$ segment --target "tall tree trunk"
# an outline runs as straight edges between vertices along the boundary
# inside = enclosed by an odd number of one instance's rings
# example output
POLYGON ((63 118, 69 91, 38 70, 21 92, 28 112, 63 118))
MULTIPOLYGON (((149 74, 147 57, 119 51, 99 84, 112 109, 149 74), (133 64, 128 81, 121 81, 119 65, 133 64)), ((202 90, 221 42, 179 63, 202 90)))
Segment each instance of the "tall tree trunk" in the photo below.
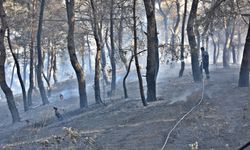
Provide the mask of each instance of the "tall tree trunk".
POLYGON ((205 40, 205 47, 208 52, 209 49, 209 37, 210 36, 206 35, 205 40))
MULTIPOLYGON (((108 55, 111 59, 111 49, 108 42, 108 35, 109 29, 107 28, 105 32, 105 44, 108 51, 108 55)), ((111 64, 111 60, 110 58, 110 62, 111 64)))
POLYGON ((233 25, 230 37, 230 48, 232 53, 233 63, 236 64, 236 56, 235 49, 235 45, 233 41, 234 41, 235 28, 236 24, 236 17, 234 17, 233 20, 233 25))
POLYGON ((249 79, 250 63, 250 20, 249 18, 248 31, 245 44, 244 48, 242 61, 241 66, 240 72, 239 75, 239 79, 238 86, 241 87, 249 87, 249 79))
POLYGON ((27 50, 25 46, 24 47, 24 56, 23 60, 24 58, 23 62, 23 66, 24 64, 23 69, 23 78, 24 86, 26 86, 26 75, 28 63, 27 62, 27 50))
POLYGON ((20 67, 18 60, 12 49, 12 47, 10 37, 10 31, 8 27, 7 32, 7 37, 10 50, 12 55, 14 59, 14 61, 16 65, 18 78, 21 86, 23 99, 24 111, 28 111, 28 105, 26 95, 26 91, 24 83, 22 79, 20 67))
POLYGON ((178 33, 178 29, 180 20, 180 5, 179 0, 176 0, 176 6, 177 16, 176 21, 173 28, 173 32, 171 37, 171 41, 170 48, 172 55, 172 61, 177 60, 177 56, 178 57, 176 53, 176 47, 177 49, 176 44, 176 38, 178 33))
MULTIPOLYGON (((201 45, 201 37, 200 32, 198 28, 199 28, 199 25, 196 23, 198 22, 194 23, 195 24, 194 27, 194 34, 196 34, 197 48, 199 50, 200 49, 201 45)), ((198 55, 199 53, 199 52, 198 50, 198 55)), ((196 19, 195 18, 195 20, 196 20, 196 19)), ((194 20, 194 22, 195 22, 195 21, 194 20)))
POLYGON ((230 67, 229 64, 229 55, 230 41, 230 32, 229 34, 230 30, 229 27, 226 27, 225 30, 225 39, 226 39, 223 50, 223 67, 225 68, 229 68, 230 67))
POLYGON ((241 54, 240 56, 241 48, 241 40, 242 42, 241 37, 241 27, 238 27, 238 39, 237 52, 237 63, 241 62, 240 61, 240 58, 241 54))
POLYGON ((128 69, 128 65, 126 57, 126 53, 123 49, 122 47, 123 45, 123 30, 124 26, 123 28, 124 16, 124 12, 125 14, 124 9, 126 8, 122 7, 121 10, 122 8, 121 13, 121 17, 119 21, 118 36, 118 41, 119 55, 121 59, 121 61, 122 61, 124 65, 126 70, 128 69))
POLYGON ((198 61, 199 55, 199 49, 197 48, 197 44, 195 38, 194 28, 194 24, 196 19, 197 11, 199 0, 193 0, 189 18, 188 21, 187 27, 187 31, 189 43, 191 50, 191 58, 192 68, 193 78, 195 82, 200 82, 201 80, 201 72, 199 66, 199 59, 198 61))
POLYGON ((231 49, 235 30, 235 18, 233 18, 233 20, 229 18, 226 20, 225 29, 225 36, 226 40, 224 45, 223 54, 223 66, 224 68, 228 68, 231 66, 229 65, 230 59, 230 53, 229 53, 231 49))
POLYGON ((35 11, 37 3, 37 2, 38 1, 34 0, 32 2, 32 9, 31 26, 31 33, 30 50, 30 68, 29 81, 28 98, 28 105, 31 106, 32 104, 32 95, 34 87, 34 47, 35 31, 35 11))
POLYGON ((42 27, 44 10, 45 4, 45 0, 41 0, 40 12, 39 19, 37 35, 37 52, 38 58, 37 73, 37 77, 38 85, 39 89, 43 104, 44 105, 49 103, 45 89, 42 78, 43 67, 42 52, 41 47, 41 43, 42 27))
POLYGON ((74 10, 75 6, 75 2, 76 1, 72 0, 71 1, 65 0, 67 12, 68 22, 68 38, 67 36, 68 50, 69 54, 71 63, 75 71, 77 77, 78 83, 78 87, 80 99, 80 106, 81 108, 89 106, 88 105, 87 101, 86 86, 85 77, 83 69, 81 67, 80 63, 78 62, 75 50, 74 38, 74 34, 75 16, 74 10))
POLYGON ((6 18, 6 16, 3 5, 3 0, 0 0, 0 18, 1 22, 0 31, 0 68, 0 84, 1 88, 5 95, 7 100, 8 107, 11 113, 12 117, 13 124, 21 120, 20 119, 19 113, 16 107, 12 91, 11 90, 8 86, 6 82, 5 73, 5 68, 6 54, 6 50, 4 44, 4 40, 6 29, 8 28, 6 18))
POLYGON ((106 84, 109 84, 106 70, 106 55, 105 51, 104 46, 102 35, 102 22, 103 22, 101 19, 101 27, 97 29, 100 31, 98 31, 100 40, 101 48, 101 68, 103 77, 103 81, 104 80, 106 84))
POLYGON ((88 57, 89 63, 88 64, 89 68, 89 72, 92 73, 92 68, 91 55, 91 50, 89 40, 89 35, 87 35, 87 39, 88 53, 88 57))
POLYGON ((52 72, 54 65, 54 60, 55 56, 54 58, 55 54, 55 51, 54 46, 51 46, 50 59, 47 60, 50 62, 50 65, 48 65, 47 75, 49 82, 51 79, 52 72))
POLYGON ((53 59, 52 56, 52 50, 51 41, 49 37, 48 39, 47 54, 47 78, 50 83, 50 78, 51 74, 50 70, 52 69, 49 69, 53 67, 52 66, 51 60, 53 59))
POLYGON ((182 24, 182 28, 181 39, 181 54, 180 58, 181 62, 181 68, 179 73, 179 77, 182 77, 183 75, 183 74, 185 67, 184 55, 185 49, 184 45, 185 41, 184 43, 185 39, 184 40, 185 36, 185 26, 186 20, 187 6, 187 2, 188 4, 187 0, 185 0, 184 9, 182 24))
POLYGON ((94 82, 95 96, 95 100, 97 104, 103 103, 102 102, 100 93, 100 67, 101 51, 101 47, 98 31, 97 20, 96 9, 94 0, 91 0, 91 4, 93 16, 92 29, 93 27, 94 36, 96 43, 97 50, 95 60, 95 73, 94 82))
POLYGON ((142 102, 144 106, 147 106, 147 104, 144 93, 143 84, 142 76, 141 75, 139 63, 137 53, 137 36, 136 21, 136 0, 133 0, 133 20, 134 24, 133 22, 134 38, 134 48, 135 64, 137 72, 137 74, 139 82, 139 86, 141 98, 142 102))
POLYGON ((159 68, 159 60, 158 43, 157 30, 155 14, 155 0, 144 0, 145 10, 146 10, 147 22, 147 48, 148 52, 147 59, 146 78, 147 84, 147 101, 156 101, 156 84, 157 76, 159 68))
POLYGON ((12 68, 11 78, 10 87, 11 89, 13 84, 14 78, 14 74, 16 65, 15 62, 12 68))
POLYGON ((212 40, 214 49, 213 54, 213 64, 216 64, 217 62, 216 55, 217 57, 217 47, 214 37, 214 35, 211 35, 212 40))
POLYGON ((57 59, 56 50, 54 53, 53 66, 53 74, 54 84, 58 84, 56 83, 58 82, 56 74, 57 70, 57 59))
POLYGON ((113 33, 114 35, 114 26, 113 28, 114 23, 113 14, 114 16, 113 10, 114 12, 114 0, 111 0, 110 13, 110 34, 111 50, 111 60, 112 74, 111 89, 112 93, 116 88, 116 68, 115 55, 114 57, 115 53, 114 37, 113 33))
POLYGON ((233 43, 231 46, 233 60, 233 64, 236 64, 237 63, 236 52, 235 45, 233 43))
MULTIPOLYGON (((81 51, 81 65, 84 70, 85 62, 85 60, 84 55, 85 55, 83 51, 82 53, 81 51)), ((81 47, 83 50, 84 51, 84 46, 81 47)), ((83 42, 84 42, 84 41, 83 40, 83 42)))
POLYGON ((157 0, 157 2, 159 9, 160 14, 163 18, 164 32, 165 43, 167 46, 168 42, 168 18, 166 14, 162 9, 161 4, 161 0, 157 0))

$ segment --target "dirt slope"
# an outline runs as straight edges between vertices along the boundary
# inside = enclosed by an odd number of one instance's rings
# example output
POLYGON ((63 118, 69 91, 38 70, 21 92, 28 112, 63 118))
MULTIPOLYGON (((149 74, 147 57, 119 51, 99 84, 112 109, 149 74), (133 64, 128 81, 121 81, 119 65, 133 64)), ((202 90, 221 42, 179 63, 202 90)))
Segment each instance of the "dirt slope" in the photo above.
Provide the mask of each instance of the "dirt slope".
MULTIPOLYGON (((111 101, 106 100, 108 106, 98 105, 92 105, 88 108, 81 110, 75 110, 78 106, 77 98, 71 97, 62 102, 55 100, 49 106, 40 106, 31 111, 38 116, 28 123, 23 122, 18 125, 10 126, 2 126, 0 138, 1 149, 81 149, 130 150, 151 150, 160 149, 163 144, 168 133, 177 121, 200 100, 202 91, 202 83, 192 83, 192 77, 189 69, 183 78, 170 77, 166 75, 160 74, 158 81, 158 89, 159 101, 151 103, 146 108, 142 106, 141 102, 138 98, 138 86, 136 82, 132 81, 128 83, 130 99, 121 99, 123 94, 121 88, 118 88, 116 95, 111 101), (55 118, 51 109, 52 105, 57 105, 64 116, 64 121, 59 121, 55 118), (39 118, 38 112, 43 114, 39 118)), ((183 121, 173 132, 165 149, 175 150, 190 149, 189 144, 197 142, 199 149, 208 149, 229 150, 238 148, 250 139, 250 118, 248 114, 250 113, 250 88, 237 88, 238 70, 237 66, 224 71, 220 66, 211 70, 211 79, 205 82, 204 100, 198 108, 188 116, 183 121)))

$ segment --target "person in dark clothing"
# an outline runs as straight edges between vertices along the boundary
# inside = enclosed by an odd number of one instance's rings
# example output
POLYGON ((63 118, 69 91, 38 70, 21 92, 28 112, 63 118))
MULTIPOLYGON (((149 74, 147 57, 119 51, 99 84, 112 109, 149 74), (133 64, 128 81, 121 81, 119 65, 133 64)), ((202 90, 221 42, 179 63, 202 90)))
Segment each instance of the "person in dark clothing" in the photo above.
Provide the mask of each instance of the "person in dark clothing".
POLYGON ((202 59, 201 66, 200 64, 201 71, 201 73, 204 68, 206 74, 206 78, 209 79, 210 78, 209 73, 209 55, 207 51, 205 51, 204 47, 201 47, 202 59))

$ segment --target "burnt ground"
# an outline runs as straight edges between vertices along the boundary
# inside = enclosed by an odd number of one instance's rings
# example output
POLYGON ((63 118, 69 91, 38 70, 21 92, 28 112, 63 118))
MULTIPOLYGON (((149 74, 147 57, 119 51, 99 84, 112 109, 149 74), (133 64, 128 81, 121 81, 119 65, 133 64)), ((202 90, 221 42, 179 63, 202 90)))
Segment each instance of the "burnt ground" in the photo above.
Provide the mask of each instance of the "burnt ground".
MULTIPOLYGON (((122 99, 122 88, 119 86, 115 97, 105 99, 107 106, 101 105, 92 105, 84 109, 77 109, 79 104, 74 96, 67 98, 62 102, 58 100, 53 101, 52 104, 45 106, 38 106, 26 113, 21 113, 23 122, 13 125, 3 124, 0 130, 0 149, 75 149, 134 150, 151 150, 160 149, 163 145, 168 133, 179 119, 196 104, 199 102, 202 94, 202 83, 195 83, 192 81, 191 70, 187 69, 183 78, 168 76, 168 74, 175 74, 179 71, 169 72, 160 71, 158 82, 158 101, 149 103, 149 106, 143 107, 139 98, 138 85, 136 81, 129 80, 127 85, 130 99, 122 99), (64 117, 63 121, 58 121, 54 116, 53 110, 50 108, 56 104, 64 117), (25 122, 25 119, 30 120, 25 122)), ((211 79, 204 82, 204 98, 201 104, 189 115, 182 121, 172 133, 165 149, 174 150, 180 150, 191 149, 189 145, 197 142, 200 150, 235 150, 250 140, 250 103, 250 88, 238 88, 237 86, 239 67, 233 65, 231 69, 224 69, 220 66, 212 66, 211 73, 211 79)), ((6 120, 9 115, 4 113, 3 105, 0 117, 6 120)), ((69 83, 61 84, 58 89, 54 91, 58 92, 63 86, 70 85, 69 83)))

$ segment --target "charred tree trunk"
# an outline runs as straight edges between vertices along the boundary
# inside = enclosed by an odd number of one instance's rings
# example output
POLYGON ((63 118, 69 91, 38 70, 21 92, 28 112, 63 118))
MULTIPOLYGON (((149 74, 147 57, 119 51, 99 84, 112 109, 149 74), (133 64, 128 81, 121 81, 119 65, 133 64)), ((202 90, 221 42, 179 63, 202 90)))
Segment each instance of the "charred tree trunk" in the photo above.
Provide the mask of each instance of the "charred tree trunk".
POLYGON ((32 104, 32 95, 34 87, 34 47, 35 31, 35 14, 36 4, 36 0, 33 0, 32 3, 32 10, 31 27, 31 33, 30 50, 30 68, 29 81, 28 98, 28 105, 31 106, 32 104))
MULTIPOLYGON (((128 95, 126 85, 126 80, 130 72, 131 65, 133 60, 135 56, 135 54, 134 56, 132 51, 132 56, 131 57, 128 65, 128 69, 123 79, 123 83, 124 97, 127 98, 128 98, 128 95)), ((146 51, 147 50, 145 50, 138 52, 137 55, 138 55, 146 51)))
POLYGON ((137 72, 137 74, 139 82, 139 86, 141 98, 142 102, 144 106, 147 106, 147 104, 144 93, 143 84, 142 76, 141 75, 139 63, 137 53, 137 36, 136 21, 136 0, 133 0, 133 19, 134 25, 133 23, 134 37, 134 48, 135 64, 137 72))
POLYGON ((237 62, 236 53, 235 47, 235 44, 232 44, 231 47, 232 51, 233 63, 234 64, 238 63, 237 62))
POLYGON ((249 87, 249 79, 250 63, 250 21, 249 19, 248 31, 245 44, 244 48, 242 61, 241 66, 240 72, 239 75, 239 79, 238 86, 241 87, 249 87))
POLYGON ((114 57, 115 53, 114 37, 114 29, 113 24, 114 26, 114 21, 113 17, 114 13, 113 10, 114 12, 114 0, 111 0, 111 4, 110 9, 111 9, 110 14, 110 34, 111 50, 111 59, 112 75, 111 88, 112 94, 113 92, 116 88, 116 68, 115 55, 114 57))
POLYGON ((131 66, 131 64, 133 60, 133 53, 129 62, 127 71, 123 79, 123 83, 124 97, 127 98, 128 98, 128 96, 126 84, 126 80, 129 74, 131 66))
POLYGON ((47 75, 49 82, 51 79, 52 72, 54 65, 54 60, 55 56, 54 58, 55 54, 55 51, 53 46, 51 46, 50 59, 47 60, 50 62, 50 65, 48 65, 47 75))
POLYGON ((8 35, 7 33, 8 36, 7 37, 10 50, 12 55, 14 59, 15 65, 16 65, 18 78, 21 86, 23 99, 24 111, 28 111, 28 107, 29 109, 26 96, 26 91, 24 83, 22 79, 20 67, 18 60, 12 49, 12 47, 10 37, 10 31, 8 27, 7 31, 8 35))
POLYGON ((10 87, 11 89, 12 87, 14 78, 14 74, 16 65, 15 62, 12 68, 11 78, 10 87))
POLYGON ((157 30, 155 14, 155 0, 144 0, 145 10, 146 10, 147 22, 147 48, 148 52, 147 59, 146 78, 147 84, 147 101, 156 101, 156 83, 159 67, 159 60, 158 43, 157 30))
POLYGON ((185 36, 185 26, 186 20, 187 6, 187 2, 188 4, 187 0, 185 0, 184 9, 182 24, 181 43, 181 54, 180 58, 181 62, 181 68, 179 73, 179 77, 182 77, 183 75, 183 74, 185 67, 184 55, 185 49, 184 44, 185 38, 184 40, 185 36))
POLYGON ((43 66, 42 54, 41 45, 42 26, 43 20, 44 9, 45 5, 45 0, 41 0, 40 12, 39 19, 37 35, 37 52, 38 58, 37 73, 37 77, 38 85, 39 89, 43 104, 44 105, 49 103, 46 92, 45 93, 45 89, 42 78, 43 66))
POLYGON ((199 49, 197 47, 196 38, 195 40, 194 25, 196 19, 196 15, 198 6, 199 0, 193 0, 189 18, 187 26, 187 31, 189 43, 191 50, 191 58, 192 68, 193 78, 195 82, 200 82, 201 80, 201 74, 199 66, 199 59, 198 61, 199 55, 199 49))
POLYGON ((3 0, 0 0, 0 18, 1 22, 0 31, 0 59, 0 84, 1 88, 5 95, 7 100, 8 107, 11 113, 12 117, 13 124, 20 121, 20 119, 19 113, 16 107, 12 91, 11 90, 8 86, 6 82, 5 73, 5 68, 6 54, 6 50, 4 44, 4 38, 6 30, 8 26, 7 25, 6 16, 3 5, 3 0))
POLYGON ((95 59, 95 71, 94 84, 95 96, 95 100, 97 104, 103 103, 102 102, 100 93, 100 68, 101 52, 101 47, 98 31, 97 20, 96 9, 94 0, 91 0, 91 4, 93 16, 92 29, 93 27, 94 37, 96 42, 97 50, 96 56, 95 59))
POLYGON ((47 84, 47 93, 49 98, 51 95, 51 87, 48 77, 47 78, 44 72, 42 72, 42 75, 47 84))
POLYGON ((86 86, 85 77, 83 69, 81 67, 80 63, 78 62, 75 50, 74 35, 75 15, 74 10, 75 6, 75 2, 76 1, 72 0, 71 1, 65 0, 67 12, 68 24, 68 38, 67 36, 68 50, 69 54, 71 63, 75 71, 77 77, 78 83, 78 87, 80 99, 80 108, 87 107, 88 105, 87 101, 86 86))
POLYGON ((23 78, 24 86, 26 86, 26 77, 27 79, 26 75, 28 63, 27 62, 27 50, 25 46, 24 47, 24 55, 23 66, 24 64, 23 69, 23 78))
POLYGON ((54 84, 57 84, 58 81, 57 78, 56 74, 57 70, 57 56, 55 51, 54 53, 53 66, 53 74, 54 84))

